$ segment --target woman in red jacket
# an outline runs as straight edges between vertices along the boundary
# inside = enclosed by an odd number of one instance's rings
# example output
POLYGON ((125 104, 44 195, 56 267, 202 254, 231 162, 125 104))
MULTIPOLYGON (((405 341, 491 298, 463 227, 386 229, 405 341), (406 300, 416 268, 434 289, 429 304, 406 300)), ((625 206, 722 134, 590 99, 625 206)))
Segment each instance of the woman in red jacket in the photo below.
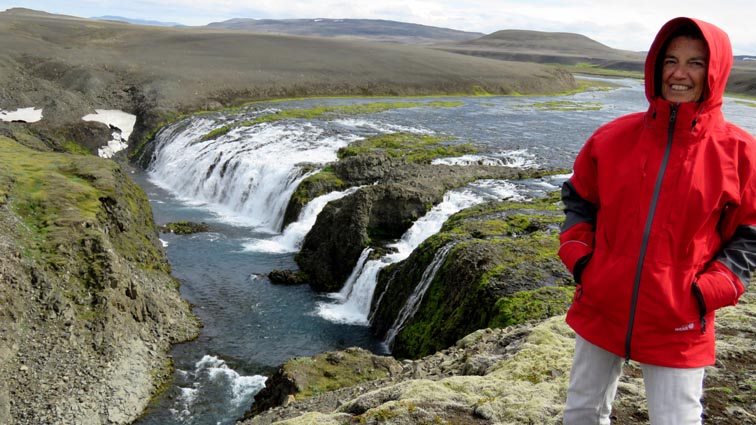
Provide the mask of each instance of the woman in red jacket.
POLYGON ((574 301, 567 315, 567 323, 578 333, 564 416, 564 424, 607 424, 623 363, 632 360, 642 364, 651 424, 701 424, 704 367, 715 363, 715 310, 735 303, 747 288, 756 260, 756 141, 752 135, 725 120, 721 110, 723 94, 733 60, 729 39, 723 31, 708 23, 688 18, 676 18, 663 25, 650 49, 645 64, 646 96, 650 105, 646 112, 627 115, 604 125, 593 134, 576 158, 573 175, 561 188, 566 215, 559 254, 577 283, 574 301))

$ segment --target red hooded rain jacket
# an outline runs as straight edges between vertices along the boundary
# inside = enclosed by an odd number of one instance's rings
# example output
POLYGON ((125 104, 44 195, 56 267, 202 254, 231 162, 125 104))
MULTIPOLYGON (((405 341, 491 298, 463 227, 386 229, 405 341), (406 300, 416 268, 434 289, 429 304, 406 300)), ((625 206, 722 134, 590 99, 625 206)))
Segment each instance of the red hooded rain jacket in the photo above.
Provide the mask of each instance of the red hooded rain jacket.
POLYGON ((726 33, 709 23, 687 18, 675 18, 663 26, 651 47, 645 65, 646 96, 650 104, 646 112, 627 115, 602 126, 587 142, 575 160, 573 176, 562 187, 566 218, 561 235, 560 257, 578 282, 574 301, 567 315, 568 324, 587 341, 625 358, 657 366, 684 368, 711 365, 715 360, 714 310, 735 304, 746 289, 756 262, 756 141, 752 135, 725 120, 721 111, 724 89, 734 59, 726 33), (670 35, 681 26, 692 23, 701 29, 709 49, 707 85, 702 102, 673 104, 663 99, 655 88, 658 84, 657 59, 670 35))

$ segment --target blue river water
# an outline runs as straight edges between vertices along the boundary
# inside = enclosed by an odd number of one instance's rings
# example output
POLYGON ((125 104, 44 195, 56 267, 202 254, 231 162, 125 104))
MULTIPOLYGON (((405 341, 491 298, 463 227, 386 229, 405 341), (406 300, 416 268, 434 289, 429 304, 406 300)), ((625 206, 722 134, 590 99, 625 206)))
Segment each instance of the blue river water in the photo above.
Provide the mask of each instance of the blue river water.
MULTIPOLYGON (((304 163, 320 165, 335 160, 337 148, 369 135, 400 131, 452 135, 461 143, 472 143, 481 148, 482 157, 514 166, 530 167, 541 165, 569 169, 579 148, 596 128, 616 117, 647 108, 640 80, 612 80, 618 87, 558 97, 469 97, 429 99, 386 99, 366 98, 316 99, 262 103, 240 113, 191 117, 158 134, 158 155, 149 170, 132 174, 134 179, 147 191, 157 224, 183 220, 208 223, 211 231, 192 235, 161 234, 176 279, 180 282, 182 295, 190 302, 204 326, 198 339, 174 347, 171 353, 176 369, 173 383, 136 424, 232 424, 247 410, 255 393, 263 387, 265 377, 290 358, 357 346, 387 355, 385 343, 375 339, 365 324, 329 318, 318 311, 333 303, 333 295, 315 293, 307 286, 276 286, 265 277, 273 269, 295 269, 296 241, 283 243, 283 249, 254 249, 250 246, 272 246, 284 232, 279 225, 283 207, 296 183, 308 175, 304 163), (384 101, 429 102, 435 100, 463 102, 460 106, 446 108, 426 107, 408 108, 333 120, 298 120, 243 129, 224 135, 216 142, 198 142, 203 135, 213 129, 275 110, 384 101), (569 102, 556 109, 545 102, 569 102)), ((753 102, 725 101, 726 118, 756 134, 753 102)))

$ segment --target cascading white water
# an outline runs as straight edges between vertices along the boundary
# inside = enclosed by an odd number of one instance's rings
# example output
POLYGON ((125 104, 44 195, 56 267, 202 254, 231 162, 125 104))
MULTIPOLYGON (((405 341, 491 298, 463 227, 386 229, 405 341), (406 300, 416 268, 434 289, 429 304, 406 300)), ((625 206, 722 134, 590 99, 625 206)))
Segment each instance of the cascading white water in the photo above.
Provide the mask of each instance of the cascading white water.
POLYGON ((277 122, 237 128, 215 139, 201 141, 204 135, 223 124, 210 119, 193 117, 188 124, 180 123, 159 134, 155 157, 150 167, 151 180, 158 185, 191 202, 201 203, 230 223, 254 227, 261 231, 274 233, 280 231, 286 206, 293 192, 301 180, 315 172, 324 164, 337 159, 336 152, 360 136, 334 133, 310 123, 302 122, 277 122))
POLYGON ((444 246, 437 251, 432 261, 426 268, 419 282, 405 304, 400 311, 391 327, 386 335, 385 343, 390 349, 393 345, 394 339, 398 333, 404 326, 407 320, 415 314, 427 290, 441 266, 445 261, 455 244, 451 243, 444 246))
POLYGON ((317 312, 323 318, 339 323, 367 325, 370 308, 380 270, 389 265, 406 259, 416 247, 425 240, 439 231, 448 217, 463 209, 486 201, 495 200, 520 198, 513 183, 504 181, 482 180, 470 184, 462 188, 452 190, 446 193, 442 202, 431 209, 427 214, 416 221, 405 233, 399 241, 389 246, 394 252, 379 259, 368 261, 362 266, 354 279, 350 278, 340 293, 331 295, 337 302, 319 304, 317 312))
POLYGON ((530 168, 538 166, 535 156, 526 149, 519 149, 521 150, 504 151, 492 154, 483 155, 471 154, 457 157, 441 158, 431 161, 435 165, 479 165, 502 166, 521 168, 530 168))
POLYGON ((360 186, 350 188, 344 191, 335 191, 318 197, 310 201, 302 210, 297 221, 289 224, 280 235, 265 239, 256 239, 249 242, 244 245, 245 251, 275 253, 298 252, 305 237, 314 224, 318 215, 329 202, 336 200, 355 192, 360 186))
POLYGON ((189 387, 181 387, 180 396, 176 399, 172 413, 174 418, 182 423, 202 411, 208 409, 208 405, 223 403, 227 409, 241 414, 248 408, 253 396, 263 388, 267 379, 265 376, 259 375, 243 376, 228 366, 225 361, 215 356, 206 355, 196 363, 193 371, 179 371, 183 378, 194 383, 189 387))

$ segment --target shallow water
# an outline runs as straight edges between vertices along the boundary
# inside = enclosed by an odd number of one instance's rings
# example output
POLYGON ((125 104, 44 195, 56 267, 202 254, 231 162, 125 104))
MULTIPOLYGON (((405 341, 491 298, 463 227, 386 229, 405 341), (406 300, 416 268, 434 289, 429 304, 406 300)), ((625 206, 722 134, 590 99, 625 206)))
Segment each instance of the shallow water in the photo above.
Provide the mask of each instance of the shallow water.
MULTIPOLYGON (((264 381, 264 376, 289 358, 356 346, 385 354, 385 344, 373 338, 368 327, 325 318, 317 313, 326 305, 333 305, 334 298, 311 291, 308 286, 273 286, 265 275, 273 269, 296 269, 293 250, 304 234, 283 240, 280 225, 281 206, 288 199, 286 193, 307 173, 301 169, 303 161, 319 166, 334 159, 337 147, 368 135, 399 131, 446 134, 481 147, 485 159, 524 166, 545 165, 569 169, 578 150, 597 127, 618 116, 645 109, 646 104, 641 81, 621 80, 622 87, 611 91, 592 91, 564 97, 508 97, 417 99, 314 99, 262 104, 242 115, 219 114, 192 118, 164 133, 164 156, 150 172, 132 175, 149 196, 157 223, 185 220, 210 223, 211 232, 184 236, 161 234, 176 278, 181 282, 181 294, 191 302, 204 327, 198 340, 176 346, 171 352, 177 369, 173 384, 138 424, 231 424, 244 413, 264 381), (269 108, 283 109, 384 101, 424 102, 433 100, 462 101, 464 105, 451 108, 420 108, 400 109, 331 121, 299 120, 232 132, 215 142, 197 143, 197 139, 209 130, 229 122, 240 121, 269 108), (598 101, 602 109, 565 111, 542 109, 537 104, 553 100, 568 100, 587 107, 598 101), (280 173, 279 180, 264 179, 280 173)), ((724 111, 728 119, 756 134, 755 109, 727 98, 724 111)), ((517 188, 524 196, 535 190, 556 189, 546 180, 517 188)))

